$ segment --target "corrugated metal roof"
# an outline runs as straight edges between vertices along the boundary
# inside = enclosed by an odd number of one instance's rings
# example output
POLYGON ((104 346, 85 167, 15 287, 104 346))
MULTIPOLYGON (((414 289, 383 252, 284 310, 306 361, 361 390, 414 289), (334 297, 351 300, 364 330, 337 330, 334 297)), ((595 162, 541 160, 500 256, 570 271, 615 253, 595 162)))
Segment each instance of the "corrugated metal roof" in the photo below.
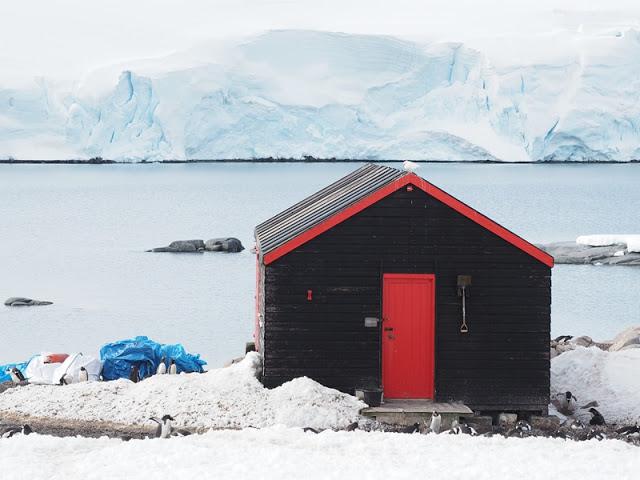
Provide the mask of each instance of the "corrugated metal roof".
POLYGON ((373 192, 408 173, 391 167, 372 164, 366 164, 344 177, 257 226, 254 230, 258 249, 263 255, 272 251, 323 221, 348 207, 373 192))

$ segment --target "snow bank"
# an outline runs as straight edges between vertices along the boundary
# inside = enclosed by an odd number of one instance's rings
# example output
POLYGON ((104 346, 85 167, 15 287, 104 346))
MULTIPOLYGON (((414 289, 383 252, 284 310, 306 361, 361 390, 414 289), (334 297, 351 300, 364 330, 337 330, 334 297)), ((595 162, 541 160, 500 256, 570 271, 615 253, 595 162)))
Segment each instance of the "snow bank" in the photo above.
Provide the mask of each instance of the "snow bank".
POLYGON ((640 252, 640 235, 636 234, 603 234, 601 235, 589 235, 579 236, 576 240, 577 244, 585 245, 594 247, 603 246, 608 246, 618 244, 626 244, 628 252, 640 252))
POLYGON ((583 405, 594 400, 599 403, 598 409, 609 423, 618 423, 633 424, 640 421, 640 362, 640 348, 614 352, 608 352, 595 347, 586 348, 579 347, 556 357, 551 361, 551 396, 570 390, 578 399, 578 404, 583 405))
POLYGON ((110 382, 92 382, 65 386, 33 385, 8 390, 0 395, 0 411, 68 419, 111 421, 126 424, 145 424, 151 416, 173 415, 180 426, 202 428, 223 428, 262 427, 279 424, 290 426, 325 428, 341 428, 356 420, 360 409, 366 405, 353 397, 325 387, 307 378, 299 378, 271 390, 265 389, 256 377, 260 367, 260 356, 256 353, 249 353, 244 360, 227 368, 216 369, 203 374, 191 374, 155 376, 136 384, 124 379, 110 382))
POLYGON ((93 439, 77 437, 58 438, 36 435, 0 440, 0 460, 3 480, 41 479, 55 471, 55 477, 70 480, 125 478, 129 480, 156 478, 168 478, 281 479, 375 479, 416 478, 481 479, 512 478, 519 473, 528 479, 580 478, 585 480, 606 478, 627 479, 635 478, 640 467, 640 458, 637 447, 613 440, 576 442, 543 438, 507 439, 500 437, 487 438, 444 435, 414 435, 366 432, 324 432, 320 434, 304 433, 299 429, 277 427, 262 430, 214 431, 202 435, 164 440, 132 440, 128 442, 107 438, 93 439))

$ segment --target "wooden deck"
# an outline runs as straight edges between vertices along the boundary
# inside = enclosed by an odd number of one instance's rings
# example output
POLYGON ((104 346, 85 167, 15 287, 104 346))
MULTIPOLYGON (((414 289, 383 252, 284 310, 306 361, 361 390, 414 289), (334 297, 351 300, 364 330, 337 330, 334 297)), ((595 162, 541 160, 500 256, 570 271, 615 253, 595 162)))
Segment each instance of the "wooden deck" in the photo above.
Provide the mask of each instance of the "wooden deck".
POLYGON ((474 412, 467 406, 461 403, 453 402, 435 402, 431 400, 421 400, 391 399, 385 401, 380 407, 369 407, 361 410, 360 414, 374 419, 380 422, 397 425, 411 425, 415 423, 430 422, 431 416, 433 412, 438 412, 442 417, 442 424, 443 428, 449 428, 454 420, 460 421, 460 417, 467 417, 472 416, 474 412))

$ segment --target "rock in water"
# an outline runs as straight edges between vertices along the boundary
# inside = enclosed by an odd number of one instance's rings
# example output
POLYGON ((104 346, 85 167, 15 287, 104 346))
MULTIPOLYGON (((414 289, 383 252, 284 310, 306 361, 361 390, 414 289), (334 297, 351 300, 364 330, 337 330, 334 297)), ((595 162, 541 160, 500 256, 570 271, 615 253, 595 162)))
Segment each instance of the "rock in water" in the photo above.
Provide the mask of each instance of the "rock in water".
POLYGON ((13 307, 22 306, 37 306, 50 305, 54 303, 50 301, 46 301, 36 300, 32 299, 23 297, 11 297, 6 300, 4 304, 7 306, 15 306, 13 307))
POLYGON ((226 238, 216 238, 207 240, 205 244, 205 249, 208 251, 219 251, 235 253, 240 252, 245 249, 244 248, 239 239, 231 237, 226 238))
POLYGON ((570 242, 559 242, 542 245, 536 245, 554 257, 555 263, 560 264, 591 264, 614 265, 622 265, 629 266, 640 265, 640 253, 628 252, 625 244, 618 244, 594 247, 570 242))
POLYGON ((203 251, 205 248, 205 244, 203 240, 198 239, 196 240, 180 240, 171 242, 168 247, 161 247, 148 250, 150 252, 158 252, 181 253, 190 253, 203 251))

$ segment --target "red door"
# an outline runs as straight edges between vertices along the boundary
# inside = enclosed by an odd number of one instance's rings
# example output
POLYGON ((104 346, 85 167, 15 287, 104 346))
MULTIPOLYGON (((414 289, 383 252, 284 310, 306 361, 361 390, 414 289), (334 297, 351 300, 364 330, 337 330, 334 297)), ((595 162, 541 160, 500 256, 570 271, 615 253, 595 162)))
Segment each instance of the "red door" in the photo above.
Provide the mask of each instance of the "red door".
POLYGON ((382 384, 385 398, 411 398, 432 399, 434 395, 434 348, 435 314, 435 276, 431 274, 384 274, 383 279, 382 363, 382 384))

